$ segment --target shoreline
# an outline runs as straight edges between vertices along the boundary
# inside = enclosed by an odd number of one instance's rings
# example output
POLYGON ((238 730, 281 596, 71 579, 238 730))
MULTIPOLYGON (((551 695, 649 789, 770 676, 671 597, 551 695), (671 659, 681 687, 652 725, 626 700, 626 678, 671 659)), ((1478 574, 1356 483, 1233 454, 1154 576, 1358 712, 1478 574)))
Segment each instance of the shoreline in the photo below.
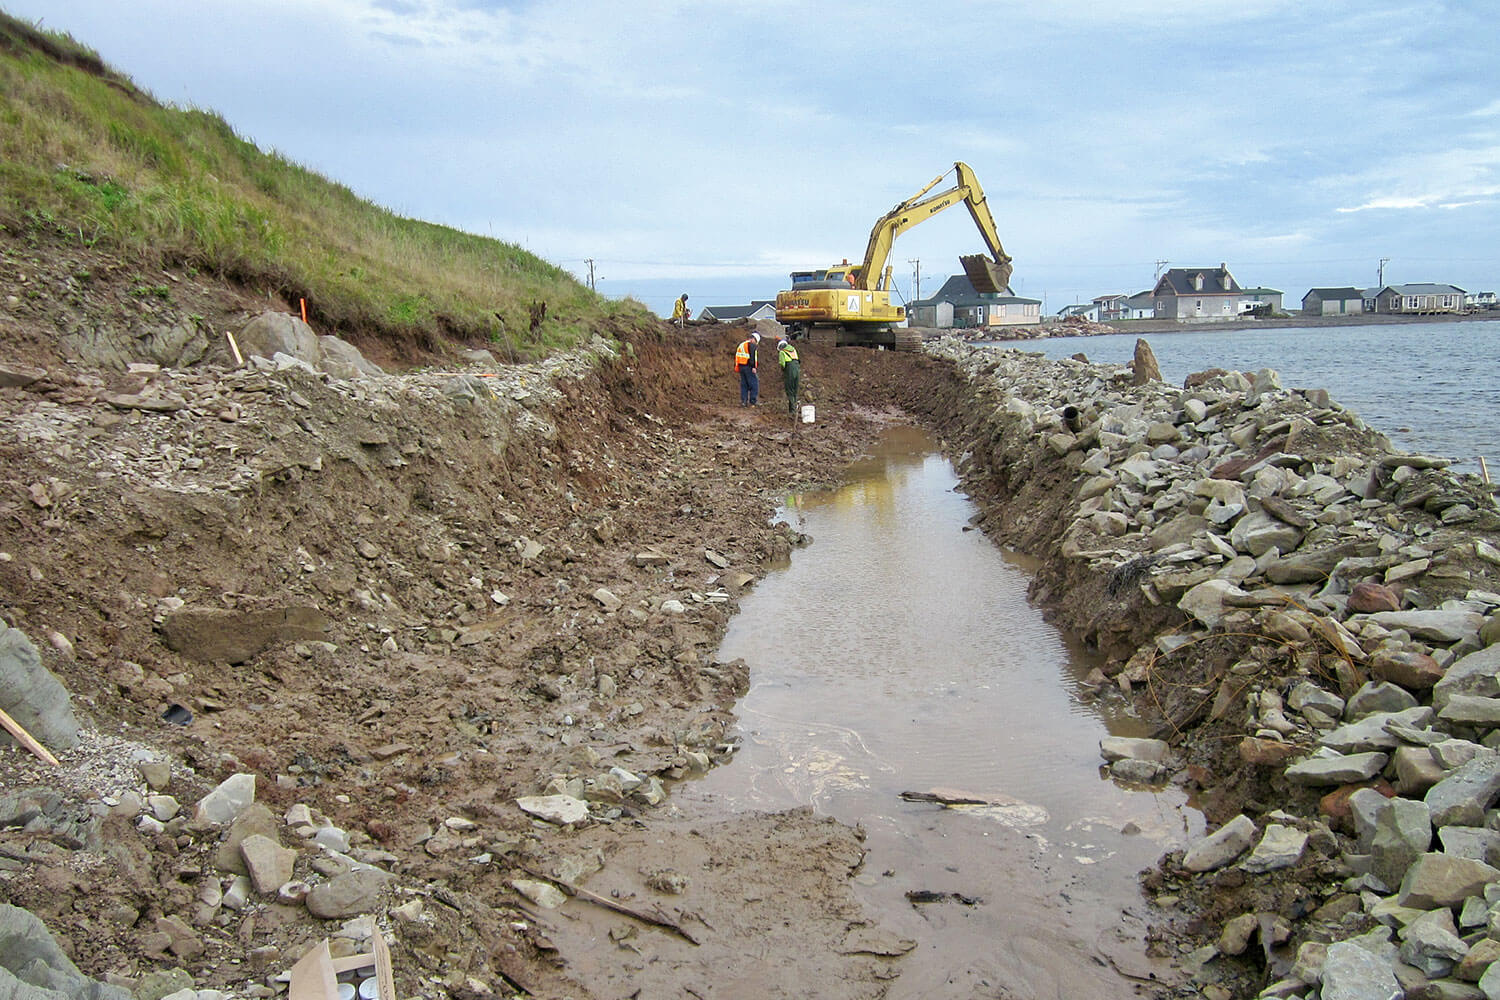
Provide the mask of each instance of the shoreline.
POLYGON ((1428 324, 1433 323, 1500 323, 1500 311, 1491 313, 1422 315, 1362 314, 1358 316, 1293 316, 1285 318, 1182 322, 1167 320, 1129 320, 1104 323, 1058 323, 984 329, 916 327, 926 342, 950 335, 969 343, 1004 342, 1127 334, 1165 334, 1214 331, 1236 332, 1309 327, 1345 327, 1428 324))

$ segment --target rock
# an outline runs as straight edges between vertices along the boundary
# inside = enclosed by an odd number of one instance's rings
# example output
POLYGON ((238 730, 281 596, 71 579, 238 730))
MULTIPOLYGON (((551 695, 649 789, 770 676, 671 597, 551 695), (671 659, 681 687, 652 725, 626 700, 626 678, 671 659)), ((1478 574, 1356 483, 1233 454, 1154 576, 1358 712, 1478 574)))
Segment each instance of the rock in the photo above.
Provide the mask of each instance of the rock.
POLYGON ((1424 800, 1430 811, 1433 824, 1439 827, 1452 825, 1469 826, 1483 826, 1485 813, 1500 795, 1500 755, 1486 753, 1471 760, 1454 771, 1427 791, 1424 800))
POLYGON ((1258 930, 1259 920, 1254 913, 1243 913, 1232 918, 1224 924, 1217 942, 1217 947, 1223 954, 1236 956, 1243 954, 1248 947, 1250 941, 1258 930))
POLYGON ((1409 690, 1420 691, 1432 688, 1444 676, 1444 670, 1431 656, 1415 651, 1382 647, 1371 653, 1368 665, 1372 676, 1378 679, 1396 684, 1409 690))
POLYGON ((1293 827, 1273 823, 1268 825, 1262 839, 1255 847, 1250 857, 1240 863, 1239 867, 1248 872, 1261 873, 1290 867, 1299 861, 1306 846, 1308 835, 1293 827))
POLYGON ((1426 909, 1454 906, 1462 902, 1466 897, 1482 893, 1485 885, 1500 878, 1500 870, 1478 861, 1453 857, 1440 853, 1427 853, 1419 856, 1409 867, 1395 899, 1400 905, 1426 909))
POLYGON ((1404 930, 1405 939, 1400 947, 1399 953, 1402 961, 1418 969, 1427 977, 1436 978, 1448 975, 1469 950, 1458 936, 1450 911, 1445 908, 1425 913, 1410 923, 1404 930))
POLYGON ((86 977, 67 956, 42 921, 27 910, 0 902, 0 995, 18 1000, 131 1000, 132 994, 121 988, 100 983, 86 977))
POLYGON ((1213 870, 1231 863, 1255 842, 1256 829, 1254 823, 1243 814, 1239 814, 1214 833, 1201 839, 1189 848, 1183 857, 1182 865, 1187 871, 1200 872, 1213 870))
MULTIPOLYGON (((1345 711, 1345 719, 1355 720, 1378 713, 1397 714, 1418 706, 1417 699, 1402 687, 1386 682, 1367 682, 1349 698, 1345 711)), ((1425 726, 1426 722, 1409 721, 1405 718, 1399 718, 1400 724, 1418 727, 1425 726)), ((1429 719, 1429 715, 1421 717, 1429 719)))
POLYGON ((1241 740, 1238 748, 1239 756, 1244 762, 1259 766, 1280 766, 1303 753, 1303 749, 1295 745, 1275 740, 1252 737, 1246 737, 1241 740))
POLYGON ((1451 825, 1438 829, 1438 835, 1443 847, 1443 853, 1456 857, 1467 858, 1500 867, 1500 832, 1486 828, 1451 825))
POLYGON ((562 906, 566 902, 567 896, 553 884, 537 880, 525 879, 513 879, 510 884, 515 890, 528 899, 546 909, 555 909, 562 906))
POLYGON ((621 607, 623 602, 607 588, 601 587, 593 592, 592 596, 601 606, 607 612, 613 612, 617 610, 621 607))
POLYGON ((1286 705, 1299 712, 1309 707, 1316 708, 1335 718, 1342 717, 1346 703, 1344 699, 1319 687, 1310 681, 1305 680, 1298 683, 1288 696, 1286 705))
POLYGON ((707 562, 717 568, 722 569, 727 569, 730 564, 728 559, 714 550, 710 549, 704 549, 704 557, 707 562))
POLYGON ((1178 608, 1211 629, 1217 627, 1224 617, 1226 598, 1248 598, 1249 594, 1226 580, 1212 579, 1198 585, 1189 590, 1178 603, 1178 608))
POLYGON ((1500 697, 1500 645, 1494 645, 1463 656, 1452 664, 1433 688, 1432 706, 1440 712, 1452 694, 1467 694, 1486 697, 1500 697))
POLYGON ((1413 636, 1441 643, 1454 643, 1466 638, 1477 637, 1484 617, 1474 612, 1450 610, 1410 610, 1412 611, 1378 612, 1370 615, 1368 619, 1388 630, 1404 630, 1413 636))
MULTIPOLYGON (((58 678, 42 664, 39 651, 26 635, 0 620, 0 707, 41 744, 53 752, 75 748, 79 743, 79 725, 74 715, 69 694, 58 678)), ((0 730, 0 744, 11 745, 14 741, 7 731, 0 730)))
POLYGON ((391 876, 370 867, 334 876, 326 883, 314 887, 308 894, 305 901, 308 911, 314 916, 324 919, 337 919, 350 917, 375 910, 379 895, 391 876))
POLYGON ((1283 553, 1289 552, 1299 545, 1303 536, 1303 531, 1273 518, 1261 511, 1256 511, 1241 518, 1230 532, 1230 541, 1239 550, 1259 558, 1273 548, 1283 553))
POLYGON ((589 815, 587 803, 580 799, 565 795, 547 795, 545 796, 529 796, 515 799, 519 808, 531 815, 547 821, 561 825, 569 825, 585 821, 589 815))
POLYGON ((1148 342, 1143 338, 1137 338, 1135 346, 1133 360, 1131 364, 1132 374, 1131 383, 1136 386, 1144 386, 1151 382, 1162 382, 1162 376, 1158 363, 1148 342))
POLYGON ((230 823, 255 800, 255 775, 250 773, 237 773, 224 781, 196 804, 195 818, 200 822, 218 825, 224 825, 230 823))
POLYGON ((246 610, 204 607, 184 608, 167 616, 162 625, 162 636, 169 648, 199 662, 241 664, 272 646, 302 641, 324 641, 332 624, 331 619, 316 608, 309 606, 286 606, 256 610, 246 610))
POLYGON ((1396 886, 1400 884, 1409 866, 1429 848, 1432 838, 1432 825, 1429 811, 1424 802, 1399 797, 1389 800, 1376 816, 1375 828, 1370 844, 1371 872, 1387 886, 1396 886))
POLYGON ((1124 782, 1136 784, 1152 784, 1165 780, 1169 775, 1168 769, 1162 764, 1155 761, 1131 758, 1126 758, 1117 761, 1110 766, 1110 774, 1114 779, 1124 782))
POLYGON ((1401 711, 1370 714, 1357 721, 1331 730, 1321 735, 1318 740, 1319 744, 1341 753, 1361 753, 1366 751, 1391 749, 1397 746, 1399 740, 1390 730, 1391 725, 1413 728, 1423 728, 1430 724, 1433 716, 1432 710, 1425 706, 1414 706, 1401 711))
POLYGON ((1500 941, 1486 937, 1472 944, 1453 972, 1454 977, 1465 982, 1477 983, 1487 967, 1500 959, 1500 941))
POLYGON ((1400 1000, 1404 992, 1391 969, 1390 964, 1351 941, 1341 941, 1329 945, 1323 967, 1321 1000, 1400 1000))
POLYGON ((318 356, 313 366, 333 377, 344 380, 383 375, 382 369, 364 357, 356 347, 336 336, 324 335, 317 338, 318 356))
POLYGON ((1500 699, 1470 695, 1456 694, 1450 697, 1438 715, 1441 720, 1451 723, 1492 729, 1500 725, 1500 699))
POLYGON ((1112 762, 1128 758, 1159 762, 1165 761, 1169 748, 1165 741, 1154 739, 1110 736, 1100 740, 1100 752, 1106 761, 1112 762))
POLYGON ((1310 757, 1289 767, 1285 773, 1286 778, 1296 784, 1311 786, 1352 784, 1367 780, 1380 773, 1388 761, 1386 753, 1368 752, 1349 755, 1336 755, 1329 757, 1310 757))
POLYGON ((282 312, 266 312, 248 322, 235 336, 243 356, 273 359, 278 352, 313 365, 319 360, 320 352, 317 336, 309 326, 297 317, 282 312))
POLYGON ((240 844, 240 850, 249 877, 256 891, 263 894, 273 894, 279 886, 291 880, 297 855, 295 850, 281 846, 275 839, 259 834, 246 837, 240 844))
POLYGON ((1389 587, 1383 584, 1367 582, 1357 583, 1351 590, 1346 605, 1350 613, 1370 614, 1380 612, 1395 612, 1401 609, 1400 597, 1389 587))

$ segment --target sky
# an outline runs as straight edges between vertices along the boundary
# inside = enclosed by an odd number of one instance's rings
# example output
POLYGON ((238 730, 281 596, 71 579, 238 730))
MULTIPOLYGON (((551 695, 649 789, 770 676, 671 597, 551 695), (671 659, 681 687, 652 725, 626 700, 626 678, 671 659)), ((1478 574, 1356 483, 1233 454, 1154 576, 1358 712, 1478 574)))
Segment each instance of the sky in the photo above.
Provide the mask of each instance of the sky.
MULTIPOLYGON (((1500 288, 1500 61, 1490 0, 1242 0, 1222 5, 1189 0, 954 0, 797 3, 771 0, 0 0, 6 13, 70 34, 165 103, 216 110, 245 138, 324 174, 392 211, 512 242, 573 273, 612 297, 632 296, 663 315, 683 291, 694 309, 774 298, 792 271, 860 259, 877 218, 962 160, 974 169, 1015 269, 1011 287, 1052 313, 1070 303, 1151 288, 1160 268, 1227 266, 1242 286, 1279 288, 1292 308, 1311 287, 1443 281, 1473 292, 1500 288)), ((899 236, 890 255, 900 299, 931 294, 984 244, 967 213, 954 208, 899 236)))

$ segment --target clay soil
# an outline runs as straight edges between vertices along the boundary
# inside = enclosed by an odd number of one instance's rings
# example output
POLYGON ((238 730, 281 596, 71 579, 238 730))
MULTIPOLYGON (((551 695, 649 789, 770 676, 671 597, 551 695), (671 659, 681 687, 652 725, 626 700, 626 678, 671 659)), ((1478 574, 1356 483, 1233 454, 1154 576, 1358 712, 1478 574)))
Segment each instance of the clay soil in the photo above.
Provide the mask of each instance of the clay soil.
MULTIPOLYGON (((806 346, 804 394, 819 416, 810 426, 789 418, 777 376, 764 378, 762 406, 741 409, 730 359, 744 328, 707 325, 630 336, 624 354, 544 386, 539 373, 501 373, 502 399, 451 406, 437 392, 454 371, 493 375, 494 364, 459 368, 387 343, 352 340, 393 374, 356 389, 304 374, 266 376, 234 369, 218 331, 265 308, 265 300, 184 273, 145 283, 128 266, 48 248, 9 247, 0 293, 1 363, 43 371, 32 383, 0 389, 0 617, 30 637, 72 696, 85 741, 48 769, 18 747, 0 749, 0 781, 15 821, 0 831, 0 899, 38 914, 86 975, 126 982, 179 966, 198 986, 249 994, 342 924, 262 893, 241 911, 211 904, 235 864, 219 828, 192 820, 192 804, 229 774, 251 772, 285 843, 297 843, 279 817, 303 803, 393 874, 375 911, 391 945, 400 996, 780 996, 875 997, 898 975, 901 947, 859 911, 847 881, 863 859, 858 832, 803 811, 700 822, 629 796, 595 805, 598 818, 571 829, 534 821, 514 804, 558 779, 597 779, 613 766, 670 781, 726 754, 734 703, 748 682, 744 663, 716 663, 715 651, 739 594, 801 540, 769 518, 786 492, 829 484, 894 421, 930 422, 956 395, 946 368, 917 355, 806 346), (83 341, 125 354, 142 324, 188 337, 191 363, 162 372, 91 365, 83 341), (159 833, 138 829, 131 798, 148 792, 133 761, 157 753, 173 761, 169 792, 187 807, 159 833), (542 876, 663 917, 676 931, 579 900, 546 910, 516 892, 514 880, 542 876), (563 954, 551 938, 560 922, 588 922, 613 942, 614 963, 563 954), (281 624, 247 653, 224 638, 265 621, 281 624), (406 381, 432 390, 412 403, 406 381), (174 916, 191 932, 162 932, 174 916)), ((333 870, 303 846, 295 876, 315 885, 333 870)))

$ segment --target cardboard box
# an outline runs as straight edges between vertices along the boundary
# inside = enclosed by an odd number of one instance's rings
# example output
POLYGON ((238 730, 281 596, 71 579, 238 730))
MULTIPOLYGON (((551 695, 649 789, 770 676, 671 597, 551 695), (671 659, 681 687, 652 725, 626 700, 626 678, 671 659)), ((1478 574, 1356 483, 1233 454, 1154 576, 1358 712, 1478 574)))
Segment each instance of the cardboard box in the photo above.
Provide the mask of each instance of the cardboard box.
POLYGON ((312 948, 293 966, 290 976, 289 1000, 339 1000, 339 985, 341 981, 358 983, 373 976, 377 986, 376 1000, 396 1000, 389 950, 378 930, 372 937, 373 952, 335 959, 331 957, 327 938, 312 948))

